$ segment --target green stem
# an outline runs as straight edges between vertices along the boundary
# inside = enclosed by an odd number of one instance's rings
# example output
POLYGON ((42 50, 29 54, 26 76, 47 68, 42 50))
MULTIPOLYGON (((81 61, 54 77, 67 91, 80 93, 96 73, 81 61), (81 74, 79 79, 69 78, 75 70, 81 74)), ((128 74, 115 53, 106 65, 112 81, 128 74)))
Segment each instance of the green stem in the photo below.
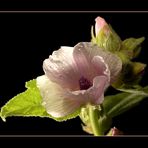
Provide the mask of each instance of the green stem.
POLYGON ((92 129, 93 132, 95 136, 99 136, 104 134, 103 133, 101 130, 98 120, 98 112, 96 108, 95 110, 95 107, 91 105, 89 105, 89 112, 90 122, 92 129))

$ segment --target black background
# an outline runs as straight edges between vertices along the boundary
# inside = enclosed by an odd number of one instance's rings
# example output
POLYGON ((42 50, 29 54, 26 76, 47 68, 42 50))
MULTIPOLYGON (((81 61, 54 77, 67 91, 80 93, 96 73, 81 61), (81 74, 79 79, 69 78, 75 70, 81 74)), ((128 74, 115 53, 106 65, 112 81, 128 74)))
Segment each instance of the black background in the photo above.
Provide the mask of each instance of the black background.
MULTIPOLYGON (((25 90, 25 82, 43 74, 42 66, 43 60, 51 54, 53 50, 57 50, 61 46, 73 46, 81 41, 90 41, 91 38, 90 33, 91 26, 95 23, 94 19, 98 16, 104 17, 108 23, 110 23, 123 40, 129 37, 137 37, 145 36, 146 39, 142 45, 143 49, 138 59, 140 61, 148 64, 148 58, 147 60, 148 52, 147 48, 148 46, 148 21, 147 23, 148 13, 104 13, 98 12, 94 13, 88 12, 63 13, 59 12, 53 13, 0 13, 0 106, 2 106, 10 99, 17 94, 25 90)), ((81 122, 79 118, 77 118, 64 122, 59 123, 51 119, 41 118, 35 117, 37 118, 9 117, 5 123, 0 119, 0 134, 37 134, 60 135, 87 135, 87 133, 83 132, 81 128, 81 122)), ((148 100, 144 99, 138 106, 116 118, 112 121, 114 125, 126 134, 133 135, 148 135, 148 121, 147 117, 148 113, 148 100)), ((148 85, 147 68, 141 85, 148 85)))
POLYGON ((61 10, 63 11, 72 10, 76 11, 81 10, 79 11, 86 10, 88 11, 93 10, 125 10, 123 11, 130 10, 128 11, 137 10, 147 10, 147 1, 145 0, 119 0, 121 1, 117 0, 20 0, 1 0, 0 3, 0 10, 4 11, 9 10, 15 11, 20 10, 32 10, 30 11, 37 10, 39 11, 44 10, 59 10, 57 11, 61 10))

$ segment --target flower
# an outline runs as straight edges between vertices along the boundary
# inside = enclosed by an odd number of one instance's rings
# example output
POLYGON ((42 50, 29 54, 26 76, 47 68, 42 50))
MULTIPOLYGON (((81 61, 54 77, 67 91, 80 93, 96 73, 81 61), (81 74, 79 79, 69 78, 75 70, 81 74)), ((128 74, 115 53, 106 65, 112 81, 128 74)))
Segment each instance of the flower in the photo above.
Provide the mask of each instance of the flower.
POLYGON ((89 42, 79 42, 76 46, 72 47, 67 47, 63 46, 58 50, 53 52, 53 54, 49 56, 49 58, 44 60, 43 65, 43 69, 46 74, 37 78, 37 85, 41 93, 43 100, 43 105, 48 113, 52 116, 58 118, 66 116, 73 113, 78 109, 83 106, 89 103, 95 105, 101 104, 104 99, 104 92, 109 85, 113 82, 120 72, 122 67, 122 63, 120 59, 115 55, 98 47, 99 46, 93 44, 89 42))

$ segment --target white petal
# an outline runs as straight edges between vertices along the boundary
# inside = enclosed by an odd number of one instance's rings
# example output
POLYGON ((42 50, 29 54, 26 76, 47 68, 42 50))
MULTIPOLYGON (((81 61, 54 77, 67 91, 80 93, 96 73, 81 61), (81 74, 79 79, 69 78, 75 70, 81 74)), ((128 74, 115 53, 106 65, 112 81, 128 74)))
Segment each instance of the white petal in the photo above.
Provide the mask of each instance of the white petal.
POLYGON ((59 85, 55 83, 54 83, 47 78, 48 77, 44 75, 37 78, 37 85, 41 93, 42 99, 43 97, 43 102, 42 104, 45 108, 48 113, 54 117, 59 118, 59 117, 63 117, 72 113, 77 110, 80 106, 79 102, 76 101, 76 100, 69 98, 67 98, 66 91, 59 85))

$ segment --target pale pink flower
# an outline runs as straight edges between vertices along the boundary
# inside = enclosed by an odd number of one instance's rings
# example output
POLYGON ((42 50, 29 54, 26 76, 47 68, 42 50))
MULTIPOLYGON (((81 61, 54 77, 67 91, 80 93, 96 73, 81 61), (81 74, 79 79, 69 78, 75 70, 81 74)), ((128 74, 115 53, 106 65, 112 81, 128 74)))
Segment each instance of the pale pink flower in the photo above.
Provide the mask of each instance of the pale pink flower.
POLYGON ((113 82, 119 73, 122 67, 121 60, 115 55, 109 52, 104 51, 97 46, 89 42, 82 42, 73 47, 62 47, 58 50, 53 52, 53 54, 49 56, 49 58, 44 61, 43 66, 44 72, 46 74, 37 78, 37 83, 39 90, 40 88, 41 95, 43 99, 43 105, 48 113, 54 117, 63 117, 70 114, 74 112, 81 107, 89 103, 95 105, 102 104, 104 97, 104 92, 109 85, 113 82))

